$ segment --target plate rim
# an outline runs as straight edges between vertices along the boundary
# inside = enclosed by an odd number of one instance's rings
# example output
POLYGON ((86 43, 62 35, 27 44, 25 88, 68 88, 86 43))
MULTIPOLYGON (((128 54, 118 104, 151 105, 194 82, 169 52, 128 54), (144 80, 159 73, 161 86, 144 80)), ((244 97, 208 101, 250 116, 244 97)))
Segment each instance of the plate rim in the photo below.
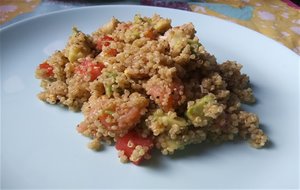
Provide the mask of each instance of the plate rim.
MULTIPOLYGON (((91 8, 91 6, 86 6, 88 7, 82 7, 69 9, 56 11, 54 12, 48 13, 41 15, 37 15, 37 16, 25 19, 13 24, 6 27, 8 31, 11 27, 12 29, 15 27, 20 25, 18 24, 21 24, 25 22, 30 22, 31 20, 38 19, 41 17, 45 17, 49 15, 53 15, 55 14, 67 12, 71 12, 78 9, 86 9, 91 8)), ((221 20, 232 24, 237 25, 240 27, 248 29, 247 31, 249 32, 250 31, 255 32, 265 37, 267 37, 255 31, 240 25, 234 23, 226 20, 220 19, 216 17, 200 14, 201 16, 205 16, 219 20, 221 20)), ((97 9, 98 7, 125 7, 123 6, 118 6, 110 5, 108 6, 96 6, 92 6, 93 9, 97 9)), ((285 50, 284 55, 291 57, 296 58, 296 57, 289 54, 285 50)), ((0 85, 2 84, 3 80, 2 75, 0 79, 1 81, 0 85)), ((300 69, 299 64, 296 63, 295 66, 300 69)), ((148 7, 151 9, 157 9, 157 7, 148 7)), ((171 12, 176 11, 174 12, 181 11, 182 10, 177 10, 175 9, 171 12)), ((0 35, 6 31, 4 31, 0 30, 0 35)), ((0 130, 0 134, 2 135, 1 133, 3 126, 1 126, 0 130)), ((188 12, 190 13, 199 15, 198 13, 188 12)), ((264 43, 270 43, 270 41, 264 41, 264 43)), ((4 64, 1 63, 0 65, 0 69, 4 64)), ((126 5, 126 7, 136 7, 134 6, 130 6, 126 5)), ((138 187, 131 187, 133 188, 137 188, 138 190, 138 187)), ((276 41, 269 38, 271 40, 276 42, 276 41)), ((166 8, 160 8, 164 10, 166 8)), ((288 49, 284 45, 285 49, 288 49)), ((293 65, 295 64, 291 63, 289 63, 293 65)), ((2 98, 0 100, 0 104, 1 102, 2 98)), ((299 88, 298 86, 298 90, 300 90, 299 88)), ((144 5, 143 7, 145 7, 144 5)), ((101 14, 100 12, 99 14, 101 14)), ((22 27, 24 27, 23 25, 22 27)), ((293 52, 292 50, 291 52, 293 52)), ((0 53, 1 55, 1 51, 0 53)), ((1 113, 0 115, 1 117, 1 113)), ((13 188, 12 186, 11 188, 13 188)), ((98 186, 97 188, 99 188, 98 186)), ((114 188, 116 188, 115 186, 114 188)), ((210 188, 212 188, 211 186, 210 188)), ((216 186, 215 188, 217 188, 216 186)), ((279 188, 278 186, 277 188, 279 188)), ((299 85, 299 82, 298 83, 299 85)), ((0 105, 2 106, 1 104, 0 105)), ((1 123, 2 125, 2 122, 1 123)), ((2 172, 2 169, 1 170, 2 172)))
POLYGON ((289 53, 294 56, 299 56, 298 54, 287 47, 281 43, 259 32, 247 27, 231 21, 230 20, 226 20, 215 16, 202 14, 202 13, 177 9, 164 7, 159 7, 143 5, 134 5, 122 4, 118 4, 116 5, 92 5, 79 7, 75 7, 59 10, 44 13, 30 17, 17 21, 16 22, 3 27, 0 27, 0 42, 1 40, 1 34, 7 30, 16 27, 21 24, 45 17, 53 15, 59 14, 76 11, 87 9, 117 8, 128 7, 132 8, 136 7, 137 9, 141 8, 146 9, 150 9, 154 10, 155 9, 168 10, 174 12, 181 12, 186 14, 190 14, 200 16, 198 15, 223 22, 234 25, 235 27, 239 27, 243 29, 245 29, 249 32, 250 30, 254 34, 269 40, 270 41, 274 42, 286 50, 288 50, 289 53))

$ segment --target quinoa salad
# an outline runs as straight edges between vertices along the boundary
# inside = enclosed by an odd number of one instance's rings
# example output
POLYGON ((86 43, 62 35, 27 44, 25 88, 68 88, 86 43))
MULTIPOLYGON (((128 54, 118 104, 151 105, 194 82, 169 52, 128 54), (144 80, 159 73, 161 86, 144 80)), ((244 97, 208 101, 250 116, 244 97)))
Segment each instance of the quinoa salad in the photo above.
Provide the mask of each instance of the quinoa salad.
POLYGON ((196 35, 196 31, 192 23, 187 23, 180 26, 172 26, 170 19, 154 15, 150 17, 143 17, 137 14, 133 20, 124 22, 114 18, 91 34, 86 34, 74 27, 65 48, 57 51, 37 67, 35 74, 36 78, 40 79, 43 91, 38 94, 39 99, 50 104, 57 104, 65 106, 74 111, 82 111, 84 119, 77 127, 78 132, 91 139, 88 147, 94 150, 99 150, 106 144, 113 144, 117 149, 119 158, 123 162, 131 162, 138 164, 145 159, 151 159, 151 149, 156 148, 164 155, 170 155, 190 144, 213 143, 221 143, 238 139, 246 139, 253 148, 262 148, 269 139, 259 127, 259 117, 253 113, 242 110, 241 103, 250 104, 255 102, 253 92, 249 84, 249 77, 241 72, 242 65, 234 61, 227 61, 223 63, 218 63, 213 55, 206 51, 196 35))

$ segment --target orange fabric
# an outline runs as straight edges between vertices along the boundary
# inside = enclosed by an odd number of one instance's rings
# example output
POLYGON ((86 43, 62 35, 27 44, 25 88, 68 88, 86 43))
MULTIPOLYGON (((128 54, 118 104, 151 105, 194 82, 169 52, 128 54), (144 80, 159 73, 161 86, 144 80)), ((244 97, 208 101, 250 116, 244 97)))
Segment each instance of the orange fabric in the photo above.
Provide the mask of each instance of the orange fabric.
POLYGON ((6 22, 11 20, 17 16, 21 14, 30 12, 32 11, 40 4, 41 0, 1 0, 0 3, 0 24, 2 24, 6 22))

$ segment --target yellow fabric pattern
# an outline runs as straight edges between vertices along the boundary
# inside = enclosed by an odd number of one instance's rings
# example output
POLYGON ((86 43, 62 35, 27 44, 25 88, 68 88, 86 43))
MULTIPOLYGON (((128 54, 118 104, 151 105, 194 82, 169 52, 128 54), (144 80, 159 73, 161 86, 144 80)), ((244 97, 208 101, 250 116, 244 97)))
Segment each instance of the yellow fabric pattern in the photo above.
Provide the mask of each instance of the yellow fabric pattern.
POLYGON ((33 11, 36 7, 42 1, 40 0, 0 0, 0 24, 2 24, 6 22, 11 20, 17 16, 21 14, 26 13, 33 11))
POLYGON ((215 16, 227 20, 229 20, 252 29, 257 31, 283 44, 298 54, 300 54, 300 11, 294 8, 289 6, 285 3, 279 0, 266 1, 256 0, 246 0, 242 1, 238 0, 207 0, 206 3, 217 3, 226 4, 236 8, 241 8, 245 6, 251 6, 254 8, 252 18, 249 20, 241 20, 237 19, 218 13, 207 8, 196 5, 192 5, 191 8, 193 11, 198 12, 203 14, 215 16))

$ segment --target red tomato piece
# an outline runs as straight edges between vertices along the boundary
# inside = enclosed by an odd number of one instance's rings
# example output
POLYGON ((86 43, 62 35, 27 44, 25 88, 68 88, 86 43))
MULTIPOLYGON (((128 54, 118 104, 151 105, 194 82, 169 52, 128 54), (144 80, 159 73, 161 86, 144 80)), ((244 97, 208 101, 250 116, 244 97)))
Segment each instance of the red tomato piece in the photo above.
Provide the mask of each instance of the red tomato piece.
POLYGON ((107 52, 108 55, 112 56, 116 56, 118 52, 117 51, 116 49, 109 49, 107 52))
POLYGON ((88 129, 87 125, 83 122, 81 123, 77 126, 77 131, 80 133, 82 133, 88 129))
MULTIPOLYGON (((116 144, 116 148, 117 150, 124 151, 124 153, 129 159, 132 154, 136 146, 140 145, 140 146, 149 148, 148 149, 148 150, 145 154, 149 153, 149 152, 153 147, 153 142, 152 138, 145 138, 140 135, 136 132, 135 131, 131 131, 124 135, 124 136, 117 139, 116 144), (129 147, 128 144, 129 141, 131 141, 132 146, 129 147)), ((133 163, 137 165, 143 160, 143 157, 141 157, 141 158, 134 162, 133 163)))
POLYGON ((99 63, 94 63, 90 61, 86 60, 85 59, 75 70, 75 72, 85 76, 90 76, 89 81, 93 81, 94 80, 100 75, 103 68, 105 67, 103 63, 97 62, 99 63))
POLYGON ((110 129, 112 129, 110 128, 117 123, 114 122, 110 122, 106 121, 111 119, 112 121, 113 119, 113 118, 110 114, 104 113, 103 114, 98 117, 100 118, 98 118, 100 122, 105 128, 110 129))
POLYGON ((124 129, 128 129, 135 126, 134 125, 140 120, 141 115, 140 110, 141 112, 141 108, 135 107, 131 107, 127 112, 123 113, 119 113, 120 115, 120 117, 118 119, 118 124, 119 128, 124 129))
POLYGON ((156 38, 155 34, 153 29, 151 29, 147 30, 144 34, 144 36, 152 40, 156 38))
POLYGON ((168 85, 169 90, 170 88, 170 93, 167 88, 161 85, 154 85, 149 89, 147 93, 152 96, 152 97, 157 104, 166 112, 173 110, 177 106, 181 96, 180 95, 179 93, 182 86, 181 82, 174 81, 174 82, 168 85))
POLYGON ((104 111, 104 113, 99 116, 99 120, 102 125, 109 130, 115 131, 122 130, 128 130, 135 126, 135 125, 139 120, 141 116, 140 112, 142 108, 132 107, 124 113, 125 112, 116 111, 119 115, 118 119, 114 119, 112 115, 107 112, 111 112, 113 113, 115 111, 104 111), (117 128, 112 128, 112 126, 114 126, 117 128), (107 122, 110 121, 112 122, 107 122))
POLYGON ((54 76, 53 68, 54 70, 53 66, 50 65, 46 62, 45 62, 39 65, 39 67, 40 70, 43 70, 43 74, 45 78, 48 78, 54 76))
POLYGON ((108 46, 110 45, 110 41, 113 41, 113 38, 109 36, 106 35, 104 36, 98 40, 96 48, 101 51, 102 51, 103 47, 104 46, 108 46))

